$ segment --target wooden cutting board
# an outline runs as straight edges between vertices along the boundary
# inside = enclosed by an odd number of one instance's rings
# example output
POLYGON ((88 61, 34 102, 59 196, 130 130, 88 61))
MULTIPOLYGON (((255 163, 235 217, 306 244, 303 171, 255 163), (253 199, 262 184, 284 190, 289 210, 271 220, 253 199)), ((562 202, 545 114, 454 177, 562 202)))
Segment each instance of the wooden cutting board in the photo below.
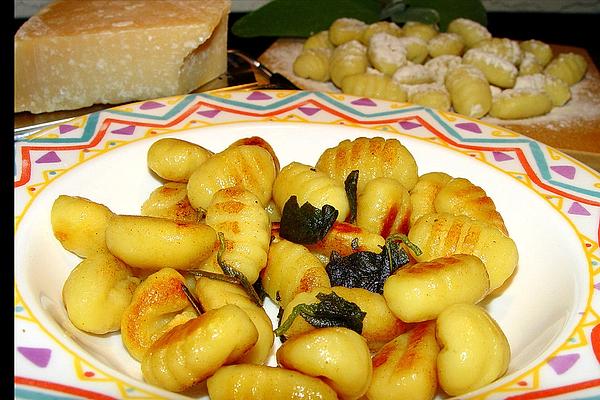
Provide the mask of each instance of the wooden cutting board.
MULTIPOLYGON (((558 45, 552 45, 554 53, 572 52, 580 54, 585 57, 588 62, 588 70, 584 79, 572 87, 572 99, 564 106, 553 109, 550 113, 544 116, 522 120, 502 120, 485 117, 482 120, 517 132, 549 145, 577 159, 600 172, 600 72, 586 50, 581 48, 558 45)), ((300 88, 306 90, 315 90, 329 92, 341 92, 331 82, 319 82, 298 77, 293 72, 293 62, 302 50, 304 39, 292 38, 280 38, 273 43, 258 59, 263 65, 273 72, 282 74, 300 88)))

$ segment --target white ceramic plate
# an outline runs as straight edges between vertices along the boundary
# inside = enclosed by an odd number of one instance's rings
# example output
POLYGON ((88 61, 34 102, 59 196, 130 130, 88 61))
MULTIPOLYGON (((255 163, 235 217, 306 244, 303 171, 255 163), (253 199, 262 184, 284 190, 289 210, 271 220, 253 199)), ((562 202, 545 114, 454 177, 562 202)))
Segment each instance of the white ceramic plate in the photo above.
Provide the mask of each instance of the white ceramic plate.
POLYGON ((128 355, 118 334, 95 336, 80 332, 70 324, 61 300, 62 286, 71 269, 81 260, 64 249, 51 233, 50 207, 59 194, 83 196, 109 207, 115 213, 139 214, 140 205, 160 182, 153 177, 146 166, 146 153, 152 142, 165 137, 175 137, 194 142, 216 152, 242 137, 261 136, 272 145, 283 166, 294 160, 313 165, 323 150, 347 138, 378 136, 397 138, 410 150, 417 162, 420 174, 437 170, 468 179, 485 189, 500 211, 521 255, 518 268, 507 289, 484 304, 508 336, 513 355, 507 375, 491 385, 463 398, 518 399, 551 398, 588 398, 600 394, 600 323, 598 230, 600 217, 600 174, 550 147, 512 132, 451 113, 443 113, 416 106, 343 95, 298 91, 237 92, 172 97, 130 104, 92 114, 46 129, 34 137, 15 143, 15 396, 24 399, 65 398, 68 394, 93 399, 181 398, 143 383, 139 364, 128 355))

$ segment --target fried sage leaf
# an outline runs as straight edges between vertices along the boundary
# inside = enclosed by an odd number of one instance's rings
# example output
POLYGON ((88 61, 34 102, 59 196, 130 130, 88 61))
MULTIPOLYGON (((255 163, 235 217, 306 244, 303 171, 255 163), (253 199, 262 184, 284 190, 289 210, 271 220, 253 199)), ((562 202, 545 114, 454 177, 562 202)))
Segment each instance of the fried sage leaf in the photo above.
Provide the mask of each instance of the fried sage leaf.
POLYGON ((285 239, 298 244, 311 244, 322 240, 329 231, 338 217, 339 211, 330 205, 324 205, 320 210, 307 202, 300 207, 296 196, 291 196, 285 204, 281 215, 279 236, 285 239))
POLYGON ((310 304, 300 304, 296 305, 286 320, 282 322, 274 332, 277 336, 282 336, 291 326, 296 317, 300 316, 305 319, 308 323, 317 328, 332 327, 346 327, 360 334, 362 333, 363 323, 366 313, 361 310, 359 306, 331 292, 327 294, 321 292, 316 296, 319 302, 310 304))
POLYGON ((346 195, 350 206, 350 212, 347 221, 350 223, 355 223, 357 212, 357 190, 359 174, 359 170, 353 170, 347 177, 344 183, 346 195))
POLYGON ((350 288, 361 288, 366 289, 372 292, 382 294, 385 280, 399 268, 409 262, 409 258, 406 252, 395 241, 387 240, 380 254, 369 251, 359 251, 343 257, 336 252, 332 252, 329 263, 325 266, 332 286, 342 286, 350 288))

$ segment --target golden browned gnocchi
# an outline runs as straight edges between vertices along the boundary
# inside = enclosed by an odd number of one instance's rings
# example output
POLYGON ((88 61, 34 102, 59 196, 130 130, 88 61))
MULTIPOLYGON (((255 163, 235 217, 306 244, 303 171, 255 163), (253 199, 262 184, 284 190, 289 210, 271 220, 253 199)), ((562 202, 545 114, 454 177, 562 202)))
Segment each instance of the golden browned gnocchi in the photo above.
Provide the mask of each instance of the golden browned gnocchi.
POLYGON ((396 179, 408 190, 412 189, 418 178, 417 164, 413 156, 403 144, 397 139, 386 139, 379 137, 370 138, 362 137, 352 140, 343 140, 336 146, 325 150, 319 158, 315 166, 317 170, 325 173, 342 184, 353 170, 359 170, 358 191, 362 190, 369 180, 379 177, 384 177, 396 179))
POLYGON ((235 305, 242 309, 250 319, 256 328, 258 334, 258 338, 256 342, 239 360, 239 362, 257 364, 262 364, 266 362, 272 348, 274 341, 274 335, 272 323, 264 308, 258 305, 241 286, 215 279, 201 277, 197 279, 195 286, 195 291, 199 302, 205 310, 214 310, 229 304, 235 305))
MULTIPOLYGON (((412 325, 395 316, 388 306, 383 295, 360 288, 348 288, 341 286, 337 286, 330 288, 322 287, 299 293, 287 304, 280 319, 285 322, 291 314, 295 306, 302 304, 312 304, 318 301, 317 297, 318 293, 329 293, 333 292, 346 300, 359 306, 360 309, 366 313, 361 334, 366 341, 370 350, 375 351, 395 337, 407 331, 412 325)), ((291 337, 316 329, 302 318, 296 318, 286 332, 286 337, 291 337)))
POLYGON ((51 224, 54 235, 65 249, 81 257, 87 257, 102 252, 108 251, 105 239, 105 231, 109 220, 114 214, 109 208, 102 204, 97 203, 85 198, 77 196, 59 195, 52 205, 51 214, 51 224))
POLYGON ((488 273, 482 261, 476 256, 464 254, 455 254, 450 256, 438 258, 428 262, 421 262, 399 269, 385 281, 383 295, 391 311, 401 320, 407 322, 419 322, 433 320, 447 307, 456 303, 478 303, 488 294, 490 286, 488 273))
POLYGON ((141 361, 141 366, 144 379, 148 382, 175 392, 181 392, 205 380, 223 365, 231 364, 241 358, 256 342, 258 338, 258 333, 250 318, 236 305, 225 305, 219 308, 205 312, 201 315, 173 328, 153 343, 144 355, 141 361))
POLYGON ((313 252, 329 257, 333 250, 340 255, 345 256, 358 251, 366 251, 379 252, 385 243, 385 239, 380 235, 361 228, 353 224, 342 222, 336 222, 322 240, 313 244, 307 244, 306 247, 313 252))
POLYGON ((372 358, 373 370, 373 376, 366 397, 370 400, 401 399, 422 400, 431 400, 435 395, 438 387, 437 383, 436 370, 439 348, 436 338, 435 322, 425 322, 417 325, 409 331, 395 338, 383 346, 372 358))
POLYGON ((510 358, 510 346, 502 330, 484 309, 476 305, 463 303, 450 306, 440 314, 436 321, 437 336, 441 349, 437 361, 437 374, 441 388, 449 395, 456 396, 478 389, 494 381, 506 372, 510 358))
POLYGON ((386 237, 393 233, 408 233, 409 223, 411 208, 410 195, 407 189, 397 180, 390 178, 381 177, 370 180, 358 194, 357 205, 356 225, 369 231, 380 235, 386 237))
POLYGON ((200 221, 201 217, 200 213, 191 205, 187 196, 187 184, 182 182, 167 182, 152 191, 147 199, 141 206, 141 215, 156 217, 167 218, 184 222, 196 222, 200 221))
POLYGON ((351 400, 360 398, 367 392, 372 376, 372 368, 370 351, 364 338, 354 331, 347 328, 333 327, 331 328, 319 328, 291 338, 285 341, 276 353, 278 364, 285 368, 298 371, 307 375, 321 378, 335 390, 341 399, 351 400))
POLYGON ((465 215, 469 217, 487 222, 495 226, 508 236, 508 233, 501 214, 497 211, 494 201, 490 198, 482 188, 474 184, 466 178, 453 178, 440 188, 433 202, 436 212, 443 213, 448 213, 456 215, 465 215))
POLYGON ((518 251, 514 241, 503 233, 496 227, 486 222, 473 219, 463 215, 455 215, 444 213, 432 213, 419 218, 409 232, 408 237, 422 250, 422 254, 415 256, 420 261, 429 261, 437 258, 459 253, 475 255, 483 261, 490 279, 490 291, 497 289, 511 276, 515 270, 518 262, 518 251))
POLYGON ((337 400, 338 396, 334 390, 319 378, 306 375, 297 371, 276 367, 261 365, 240 364, 226 366, 219 368, 216 373, 207 380, 208 393, 211 400, 242 400, 246 399, 263 400, 337 400))
POLYGON ((148 277, 137 287, 129 304, 123 313, 121 320, 121 336, 124 346, 135 359, 141 360, 150 346, 166 332, 175 326, 196 317, 195 313, 186 296, 182 287, 185 281, 183 276, 172 268, 163 268, 148 277))
POLYGON ((266 266, 271 230, 271 223, 268 215, 257 197, 249 191, 241 187, 230 187, 216 192, 206 211, 206 225, 223 234, 224 242, 224 250, 221 256, 223 261, 229 266, 234 268, 243 274, 250 283, 254 283, 258 278, 260 271, 266 266))
POLYGON ((129 268, 122 262, 107 252, 90 256, 77 265, 70 273, 63 286, 62 295, 69 319, 77 328, 86 332, 97 334, 103 334, 120 330, 121 325, 121 319, 125 310, 129 305, 134 292, 139 283, 139 279, 133 276, 129 268))
POLYGON ((304 246, 282 239, 270 245, 266 267, 261 273, 261 280, 262 286, 269 297, 276 303, 284 308, 298 293, 309 291, 315 288, 330 288, 330 281, 323 265, 318 258, 304 246), (294 265, 293 269, 288 266, 294 265))
POLYGON ((206 210, 215 192, 221 189, 234 186, 242 186, 257 196, 264 208, 271 198, 272 185, 277 173, 276 163, 271 154, 267 149, 257 145, 240 145, 227 148, 223 151, 212 156, 193 172, 188 181, 188 198, 194 208, 206 210))
POLYGON ((105 233, 106 237, 106 244, 110 252, 130 266, 137 268, 156 269, 167 267, 183 270, 198 267, 200 263, 208 258, 218 246, 216 231, 206 224, 196 223, 184 223, 165 218, 135 215, 114 215, 108 222, 105 233))

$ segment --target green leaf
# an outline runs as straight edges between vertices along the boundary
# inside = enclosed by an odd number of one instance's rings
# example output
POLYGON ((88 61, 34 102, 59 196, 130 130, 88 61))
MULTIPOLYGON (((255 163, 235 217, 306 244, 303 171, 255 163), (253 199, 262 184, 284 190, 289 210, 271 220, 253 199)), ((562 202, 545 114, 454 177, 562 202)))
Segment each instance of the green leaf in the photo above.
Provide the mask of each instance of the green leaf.
POLYGON ((324 205, 320 210, 306 201, 300 208, 295 195, 290 197, 283 207, 280 223, 280 236, 285 239, 298 244, 308 244, 315 243, 323 239, 333 225, 340 212, 330 205, 324 205))
POLYGON ((344 183, 346 195, 349 202, 350 208, 350 213, 348 217, 347 216, 347 221, 352 224, 355 223, 357 211, 357 189, 359 174, 359 170, 353 170, 347 177, 344 183))
POLYGON ((404 0, 408 5, 407 10, 411 8, 427 8, 436 10, 439 15, 439 27, 441 31, 446 31, 448 25, 453 19, 460 18, 467 18, 480 23, 485 26, 487 25, 487 15, 484 7, 480 0, 404 0))
POLYGON ((334 20, 344 17, 357 19, 369 24, 378 21, 381 6, 378 0, 273 0, 263 6, 243 16, 232 25, 231 31, 235 36, 244 37, 275 36, 280 37, 307 37, 320 31, 328 29, 334 20))
POLYGON ((434 9, 430 8, 414 7, 409 7, 402 11, 392 14, 391 18, 393 22, 399 23, 405 23, 409 21, 416 21, 421 22, 427 24, 438 24, 440 20, 440 16, 438 12, 434 9))
POLYGON ((274 332, 276 336, 282 336, 291 326, 296 317, 300 316, 313 326, 318 328, 329 327, 346 327, 360 334, 362 333, 363 323, 366 313, 361 310, 359 306, 339 296, 334 291, 328 294, 318 293, 316 296, 319 302, 310 304, 306 304, 302 303, 295 306, 288 317, 274 332))

